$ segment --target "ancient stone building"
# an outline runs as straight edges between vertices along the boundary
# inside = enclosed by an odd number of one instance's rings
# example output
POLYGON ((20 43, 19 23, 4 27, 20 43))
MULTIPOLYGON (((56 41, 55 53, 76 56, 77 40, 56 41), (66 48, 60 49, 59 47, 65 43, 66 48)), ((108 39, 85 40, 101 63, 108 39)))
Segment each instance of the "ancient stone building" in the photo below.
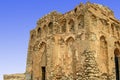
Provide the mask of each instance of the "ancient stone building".
POLYGON ((120 80, 120 76, 119 69, 120 63, 119 59, 120 55, 120 21, 119 21, 115 18, 113 13, 111 10, 104 6, 96 4, 92 4, 88 2, 88 3, 85 4, 81 4, 75 7, 75 9, 71 11, 64 14, 61 14, 56 12, 52 12, 39 20, 38 19, 37 25, 35 29, 31 30, 30 35, 29 47, 28 50, 27 63, 25 75, 25 80, 120 80))

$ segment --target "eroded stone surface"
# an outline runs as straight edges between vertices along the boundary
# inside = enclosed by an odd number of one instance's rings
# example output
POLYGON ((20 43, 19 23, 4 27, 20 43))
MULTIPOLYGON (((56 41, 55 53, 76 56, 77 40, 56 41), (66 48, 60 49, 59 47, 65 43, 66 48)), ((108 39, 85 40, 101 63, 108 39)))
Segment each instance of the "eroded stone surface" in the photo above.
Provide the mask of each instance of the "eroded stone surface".
POLYGON ((4 80, 25 80, 25 75, 23 74, 12 74, 8 75, 4 75, 4 80))
POLYGON ((120 21, 116 20, 114 16, 112 11, 106 7, 101 5, 96 4, 92 4, 88 2, 88 3, 79 5, 73 10, 64 14, 61 14, 56 12, 52 12, 39 20, 38 19, 37 25, 35 29, 31 30, 30 34, 30 38, 28 52, 27 60, 26 73, 25 71, 26 76, 26 80, 45 80, 43 79, 50 80, 116 80, 116 64, 120 65, 120 62, 118 63, 115 62, 115 55, 118 59, 120 56, 120 21))

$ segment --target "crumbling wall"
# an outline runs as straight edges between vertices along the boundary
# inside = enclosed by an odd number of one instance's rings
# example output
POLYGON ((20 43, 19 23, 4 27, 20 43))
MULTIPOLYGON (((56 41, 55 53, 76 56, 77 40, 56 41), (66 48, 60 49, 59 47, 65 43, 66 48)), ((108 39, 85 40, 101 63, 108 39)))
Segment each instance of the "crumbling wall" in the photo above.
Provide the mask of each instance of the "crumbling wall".
POLYGON ((25 80, 25 74, 11 74, 9 75, 4 75, 4 80, 25 80))

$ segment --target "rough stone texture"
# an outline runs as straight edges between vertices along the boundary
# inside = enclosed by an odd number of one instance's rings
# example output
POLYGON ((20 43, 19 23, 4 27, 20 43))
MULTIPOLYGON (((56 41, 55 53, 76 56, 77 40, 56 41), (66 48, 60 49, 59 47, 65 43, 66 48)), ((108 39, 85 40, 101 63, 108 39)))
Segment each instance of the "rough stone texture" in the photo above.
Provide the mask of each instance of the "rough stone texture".
POLYGON ((49 14, 38 20, 37 25, 35 29, 31 30, 30 34, 30 38, 28 52, 27 60, 26 73, 25 71, 26 76, 26 80, 117 80, 116 77, 116 73, 116 64, 120 65, 119 56, 120 58, 120 21, 117 20, 114 16, 112 11, 106 7, 101 5, 96 4, 92 4, 88 2, 88 3, 79 5, 73 10, 64 14, 61 14, 54 11, 49 14), (115 55, 117 58, 119 63, 115 63, 115 55))
POLYGON ((23 74, 12 74, 8 75, 4 75, 4 80, 25 80, 25 75, 23 74))

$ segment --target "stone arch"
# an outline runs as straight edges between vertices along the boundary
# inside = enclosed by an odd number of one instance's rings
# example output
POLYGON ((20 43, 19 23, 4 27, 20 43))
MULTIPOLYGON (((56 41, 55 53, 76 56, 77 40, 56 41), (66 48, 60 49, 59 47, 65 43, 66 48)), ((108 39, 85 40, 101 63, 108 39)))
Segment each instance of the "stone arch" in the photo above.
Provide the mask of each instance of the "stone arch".
POLYGON ((73 19, 70 19, 68 23, 69 25, 69 32, 74 32, 75 30, 75 24, 73 19))
POLYGON ((40 26, 37 30, 38 38, 40 36, 41 38, 41 30, 40 26))
POLYGON ((102 65, 100 66, 104 69, 104 73, 108 73, 108 47, 106 39, 104 36, 101 36, 100 39, 100 57, 102 65))
POLYGON ((44 25, 43 28, 43 36, 46 36, 48 32, 48 29, 46 25, 44 25))
POLYGON ((115 70, 116 74, 115 72, 116 76, 116 80, 119 80, 120 78, 120 50, 117 48, 115 48, 114 53, 115 66, 115 70))
POLYGON ((76 80, 76 55, 75 50, 74 41, 75 41, 73 37, 68 37, 70 38, 67 38, 66 43, 67 41, 68 54, 69 52, 68 56, 69 55, 71 59, 69 60, 72 61, 68 64, 72 64, 68 66, 71 66, 72 75, 74 79, 75 80, 76 80))
POLYGON ((34 39, 34 35, 32 33, 31 38, 32 39, 34 39))
POLYGON ((74 41, 74 38, 70 36, 70 38, 69 36, 66 40, 67 45, 70 45, 68 44, 72 45, 74 41))
POLYGON ((49 22, 48 26, 49 30, 49 34, 52 34, 53 32, 53 22, 49 22))
POLYGON ((41 76, 42 79, 40 80, 45 80, 46 76, 46 71, 47 61, 46 48, 46 43, 44 42, 43 41, 40 45, 41 58, 40 64, 42 64, 40 66, 41 70, 42 78, 41 76))
POLYGON ((96 26, 97 24, 97 17, 96 16, 92 14, 91 16, 92 22, 91 20, 92 25, 96 26))
POLYGON ((115 31, 114 26, 114 24, 112 22, 111 27, 111 32, 113 36, 114 34, 114 29, 115 31))
POLYGON ((77 10, 77 6, 74 10, 75 14, 76 13, 78 9, 77 10))
POLYGON ((84 28, 84 15, 80 15, 77 17, 78 25, 78 29, 80 29, 84 28))
POLYGON ((32 42, 35 38, 35 34, 31 34, 30 39, 32 42))
POLYGON ((66 19, 63 19, 62 23, 60 24, 62 24, 61 28, 61 32, 64 32, 62 33, 66 32, 66 19))
POLYGON ((30 40, 33 41, 35 39, 36 35, 36 31, 34 30, 33 29, 30 33, 30 40))

